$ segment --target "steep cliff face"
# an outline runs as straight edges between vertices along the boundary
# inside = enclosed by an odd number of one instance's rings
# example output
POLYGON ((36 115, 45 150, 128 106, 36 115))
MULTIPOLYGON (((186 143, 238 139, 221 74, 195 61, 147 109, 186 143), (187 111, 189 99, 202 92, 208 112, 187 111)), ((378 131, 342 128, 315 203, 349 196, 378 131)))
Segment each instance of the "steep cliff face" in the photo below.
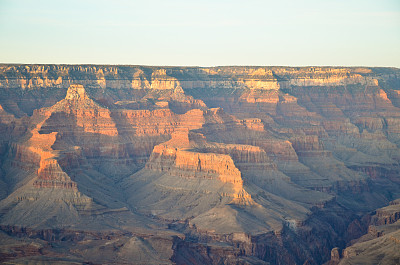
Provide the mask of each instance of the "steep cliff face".
POLYGON ((330 264, 378 264, 396 264, 400 258, 399 249, 400 239, 399 235, 400 221, 400 206, 400 200, 390 201, 390 205, 376 210, 375 214, 368 215, 363 219, 367 220, 366 224, 369 225, 367 233, 361 236, 360 238, 353 240, 351 245, 344 249, 340 254, 339 250, 337 257, 333 259, 331 258, 330 264))
POLYGON ((195 152, 189 149, 191 145, 187 132, 178 132, 172 135, 172 139, 165 143, 154 147, 154 150, 147 163, 145 169, 178 176, 182 178, 193 179, 217 180, 222 184, 227 183, 231 192, 222 191, 221 196, 233 197, 233 203, 244 204, 253 204, 251 197, 243 188, 243 180, 240 171, 235 165, 231 157, 227 155, 215 153, 211 153, 195 152))
MULTIPOLYGON (((49 108, 41 109, 39 111, 35 111, 35 114, 44 116, 50 118, 51 115, 65 115, 65 119, 74 119, 77 126, 82 128, 85 133, 90 133, 101 134, 109 136, 116 136, 118 133, 116 126, 111 117, 108 109, 102 107, 90 99, 82 85, 71 85, 68 89, 65 98, 49 108)), ((42 132, 46 132, 46 125, 42 132)), ((57 123, 55 127, 60 126, 57 123)), ((57 119, 55 116, 53 119, 57 119)))
MULTIPOLYGON (((0 229, 9 234, 3 238, 10 243, 4 251, 12 253, 14 244, 27 250, 16 262, 24 263, 27 256, 38 255, 58 261, 64 254, 76 262, 113 263, 244 264, 248 263, 297 264, 320 264, 329 260, 337 263, 343 256, 342 251, 350 241, 363 234, 370 224, 369 236, 388 243, 397 231, 398 213, 395 203, 363 219, 358 217, 381 207, 400 196, 399 166, 400 152, 399 69, 389 68, 297 67, 174 67, 67 65, 3 65, 0 71, 0 229), (30 246, 13 240, 15 235, 29 237, 40 245, 30 246), (61 255, 47 241, 56 241, 65 251, 61 255)), ((345 256, 351 261, 358 246, 352 245, 345 256)))
MULTIPOLYGON (((132 207, 145 214, 150 214, 157 218, 182 222, 188 219, 188 226, 199 233, 214 234, 214 239, 223 238, 224 234, 247 233, 253 234, 282 228, 281 224, 288 216, 279 211, 280 207, 274 199, 277 195, 268 192, 268 188, 262 191, 250 182, 244 183, 241 172, 250 180, 257 173, 266 180, 266 185, 274 186, 272 178, 277 182, 282 181, 298 196, 297 200, 301 201, 301 188, 290 184, 289 178, 276 173, 276 167, 271 162, 262 149, 253 146, 213 143, 207 142, 203 136, 199 134, 188 135, 188 131, 181 131, 173 134, 171 140, 155 147, 144 169, 138 172, 127 179, 123 186, 129 195, 128 202, 132 207), (274 170, 277 176, 266 173, 270 169, 274 170), (254 169, 249 168, 251 164, 255 165, 254 169), (253 195, 258 198, 253 200, 253 195)), ((291 217, 302 220, 308 211, 306 207, 287 198, 280 202, 297 213, 291 217)), ((328 200, 331 198, 322 194, 314 194, 314 202, 308 202, 311 206, 315 204, 315 200, 320 201, 328 200)))
POLYGON ((386 225, 394 224, 395 223, 399 220, 400 220, 400 199, 391 202, 388 204, 390 205, 383 208, 378 209, 375 214, 372 218, 371 220, 371 224, 375 226, 386 225))
MULTIPOLYGON (((113 196, 104 194, 108 192, 115 192, 112 179, 108 179, 94 168, 99 161, 115 154, 110 148, 118 148, 118 132, 116 124, 110 116, 111 112, 90 99, 82 85, 73 85, 68 89, 66 97, 51 107, 36 110, 27 125, 29 131, 24 135, 15 134, 16 142, 10 142, 5 148, 7 155, 2 161, 2 169, 6 172, 2 179, 6 186, 6 198, 0 202, 1 224, 8 226, 12 225, 16 226, 54 229, 74 226, 87 228, 90 222, 99 229, 104 229, 103 218, 99 217, 97 221, 88 221, 95 216, 100 216, 107 212, 112 212, 116 219, 132 218, 132 214, 117 200, 110 201, 113 196)), ((114 161, 110 161, 109 165, 121 163, 125 155, 118 155, 114 161)), ((131 170, 124 172, 125 168, 113 173, 112 177, 119 174, 129 174, 131 170)))

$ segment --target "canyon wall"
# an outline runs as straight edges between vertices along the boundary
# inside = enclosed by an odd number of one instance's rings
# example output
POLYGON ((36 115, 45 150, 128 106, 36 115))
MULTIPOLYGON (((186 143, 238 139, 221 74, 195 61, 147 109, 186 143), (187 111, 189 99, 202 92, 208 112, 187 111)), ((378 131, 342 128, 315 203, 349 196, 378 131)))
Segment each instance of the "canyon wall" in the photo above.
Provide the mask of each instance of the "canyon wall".
POLYGON ((400 70, 395 68, 348 67, 261 67, 249 66, 215 67, 167 67, 88 65, 14 65, 0 64, 0 221, 3 261, 25 262, 31 258, 60 262, 69 257, 71 262, 113 263, 242 264, 313 264, 350 262, 359 249, 367 250, 371 245, 357 245, 354 240, 366 233, 382 239, 391 247, 397 236, 398 213, 396 203, 388 204, 400 197, 400 70), (56 242, 63 251, 59 252, 49 242, 56 242))

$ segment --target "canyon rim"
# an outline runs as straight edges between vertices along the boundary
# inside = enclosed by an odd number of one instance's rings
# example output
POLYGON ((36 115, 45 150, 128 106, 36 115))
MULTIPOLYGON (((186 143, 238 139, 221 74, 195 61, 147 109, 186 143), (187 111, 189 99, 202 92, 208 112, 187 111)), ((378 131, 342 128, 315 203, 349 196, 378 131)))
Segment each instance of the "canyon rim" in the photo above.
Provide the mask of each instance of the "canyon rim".
POLYGON ((258 66, 176 67, 105 65, 0 64, 0 262, 9 264, 252 264, 400 264, 400 70, 396 68, 368 67, 264 67, 258 66))

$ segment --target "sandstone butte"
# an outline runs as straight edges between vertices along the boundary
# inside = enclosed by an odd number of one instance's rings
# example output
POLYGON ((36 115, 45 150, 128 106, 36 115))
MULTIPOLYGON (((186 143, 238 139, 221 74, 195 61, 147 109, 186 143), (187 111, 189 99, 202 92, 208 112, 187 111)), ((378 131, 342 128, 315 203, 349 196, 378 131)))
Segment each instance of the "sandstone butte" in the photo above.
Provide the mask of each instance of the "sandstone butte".
POLYGON ((342 67, 168 67, 82 65, 14 65, 0 64, 0 263, 125 264, 395 264, 399 262, 400 244, 400 203, 400 70, 395 68, 342 67))

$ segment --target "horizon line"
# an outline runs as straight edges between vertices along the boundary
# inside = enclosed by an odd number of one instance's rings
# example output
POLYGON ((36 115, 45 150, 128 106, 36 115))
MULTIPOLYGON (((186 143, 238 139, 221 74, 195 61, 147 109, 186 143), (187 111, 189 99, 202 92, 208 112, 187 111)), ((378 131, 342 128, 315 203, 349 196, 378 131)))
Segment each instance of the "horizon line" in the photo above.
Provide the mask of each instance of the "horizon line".
POLYGON ((295 68, 314 67, 348 68, 389 68, 400 69, 400 66, 378 66, 356 65, 233 65, 216 65, 210 66, 188 65, 165 65, 159 64, 161 65, 141 64, 115 64, 109 63, 111 64, 97 63, 14 63, 0 62, 0 65, 65 65, 96 66, 127 66, 150 67, 155 67, 186 68, 207 68, 230 67, 291 67, 295 68))

